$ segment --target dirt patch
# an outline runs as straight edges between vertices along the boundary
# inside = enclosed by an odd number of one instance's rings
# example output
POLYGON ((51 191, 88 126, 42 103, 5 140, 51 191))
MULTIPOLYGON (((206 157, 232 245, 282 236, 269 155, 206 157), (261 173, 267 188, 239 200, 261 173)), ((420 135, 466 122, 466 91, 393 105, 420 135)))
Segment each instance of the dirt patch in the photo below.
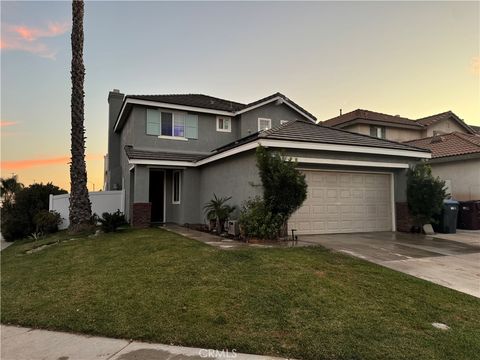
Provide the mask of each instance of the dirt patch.
POLYGON ((207 357, 203 357, 199 355, 195 355, 191 356, 180 354, 173 354, 169 351, 154 349, 139 349, 124 354, 119 357, 118 360, 206 360, 213 360, 216 358, 207 357))

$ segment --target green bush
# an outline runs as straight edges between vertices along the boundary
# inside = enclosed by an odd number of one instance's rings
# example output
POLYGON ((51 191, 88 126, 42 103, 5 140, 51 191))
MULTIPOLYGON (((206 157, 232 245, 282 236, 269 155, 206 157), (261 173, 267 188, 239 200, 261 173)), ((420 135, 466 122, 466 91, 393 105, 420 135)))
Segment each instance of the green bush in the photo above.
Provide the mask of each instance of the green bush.
POLYGON ((255 197, 257 198, 247 200, 242 206, 240 214, 239 222, 243 236, 250 238, 255 238, 272 240, 278 238, 280 232, 284 222, 283 217, 279 214, 272 213, 267 207, 265 203, 260 197, 255 197))
POLYGON ((15 195, 15 202, 2 207, 1 212, 1 224, 2 234, 7 241, 12 241, 18 239, 24 238, 36 231, 36 226, 34 218, 40 211, 49 209, 49 194, 57 195, 67 193, 66 191, 50 183, 44 184, 40 183, 31 185, 18 191, 15 195))
POLYGON ((285 221, 302 205, 307 196, 307 186, 304 175, 297 168, 297 163, 290 158, 287 158, 283 153, 273 152, 269 152, 266 148, 259 146, 256 151, 257 165, 262 183, 263 187, 263 198, 266 206, 271 213, 281 215, 285 221))
POLYGON ((428 223, 434 222, 434 216, 440 214, 443 206, 443 201, 447 195, 445 189, 445 182, 438 178, 433 178, 430 166, 426 164, 420 164, 407 171, 407 199, 409 209, 417 224, 417 225, 421 226, 428 223))
POLYGON ((37 213, 34 217, 34 221, 36 228, 36 232, 39 233, 46 234, 53 233, 58 231, 58 227, 62 221, 61 217, 59 213, 54 211, 41 210, 41 211, 37 213))
POLYGON ((117 212, 111 213, 106 212, 102 214, 102 218, 98 219, 101 224, 101 229, 105 232, 115 232, 119 227, 127 224, 124 214, 119 210, 115 211, 117 212))
POLYGON ((230 197, 218 198, 215 193, 213 199, 212 199, 204 205, 204 212, 208 220, 215 220, 216 224, 216 230, 218 234, 222 233, 223 229, 223 224, 229 217, 231 213, 235 210, 235 206, 231 206, 226 203, 232 198, 230 197))

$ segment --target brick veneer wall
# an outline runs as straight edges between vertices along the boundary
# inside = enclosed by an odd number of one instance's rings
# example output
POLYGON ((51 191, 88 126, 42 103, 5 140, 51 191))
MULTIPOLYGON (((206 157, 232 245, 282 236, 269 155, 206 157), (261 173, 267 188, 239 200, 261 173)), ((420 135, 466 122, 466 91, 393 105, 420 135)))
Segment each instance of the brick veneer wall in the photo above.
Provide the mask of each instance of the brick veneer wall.
POLYGON ((151 203, 132 203, 131 220, 131 226, 139 228, 145 228, 150 226, 151 220, 151 203))
POLYGON ((413 225, 414 225, 414 221, 413 218, 410 213, 408 208, 408 204, 405 202, 397 202, 396 205, 396 230, 402 232, 410 232, 413 225))

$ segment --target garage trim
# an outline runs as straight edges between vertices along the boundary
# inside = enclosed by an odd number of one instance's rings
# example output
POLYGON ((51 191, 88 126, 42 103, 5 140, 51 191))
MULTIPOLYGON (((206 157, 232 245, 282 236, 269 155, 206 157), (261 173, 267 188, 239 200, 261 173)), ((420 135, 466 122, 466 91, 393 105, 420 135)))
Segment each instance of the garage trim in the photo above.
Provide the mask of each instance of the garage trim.
POLYGON ((346 160, 330 159, 326 159, 303 157, 293 157, 293 159, 299 163, 325 164, 337 165, 356 166, 378 167, 385 168, 393 168, 408 169, 410 164, 404 163, 396 163, 382 162, 366 161, 346 160))
POLYGON ((395 232, 396 230, 396 222, 395 201, 395 196, 394 192, 395 188, 394 179, 394 173, 392 172, 378 171, 374 170, 368 171, 353 170, 333 169, 323 169, 319 168, 315 169, 309 168, 299 167, 296 169, 303 171, 307 171, 330 172, 339 172, 348 173, 381 174, 390 175, 390 199, 391 203, 392 225, 392 231, 395 232))

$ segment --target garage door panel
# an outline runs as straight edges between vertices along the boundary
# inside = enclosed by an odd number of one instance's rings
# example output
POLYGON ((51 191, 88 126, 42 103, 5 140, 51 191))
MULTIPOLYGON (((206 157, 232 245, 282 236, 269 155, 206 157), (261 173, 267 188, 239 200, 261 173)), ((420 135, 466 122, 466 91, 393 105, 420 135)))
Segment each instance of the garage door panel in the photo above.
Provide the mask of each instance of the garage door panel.
POLYGON ((307 198, 303 206, 294 213, 289 222, 289 229, 294 228, 301 234, 340 233, 370 231, 392 231, 392 224, 390 175, 386 174, 310 171, 305 171, 308 188, 307 198))

